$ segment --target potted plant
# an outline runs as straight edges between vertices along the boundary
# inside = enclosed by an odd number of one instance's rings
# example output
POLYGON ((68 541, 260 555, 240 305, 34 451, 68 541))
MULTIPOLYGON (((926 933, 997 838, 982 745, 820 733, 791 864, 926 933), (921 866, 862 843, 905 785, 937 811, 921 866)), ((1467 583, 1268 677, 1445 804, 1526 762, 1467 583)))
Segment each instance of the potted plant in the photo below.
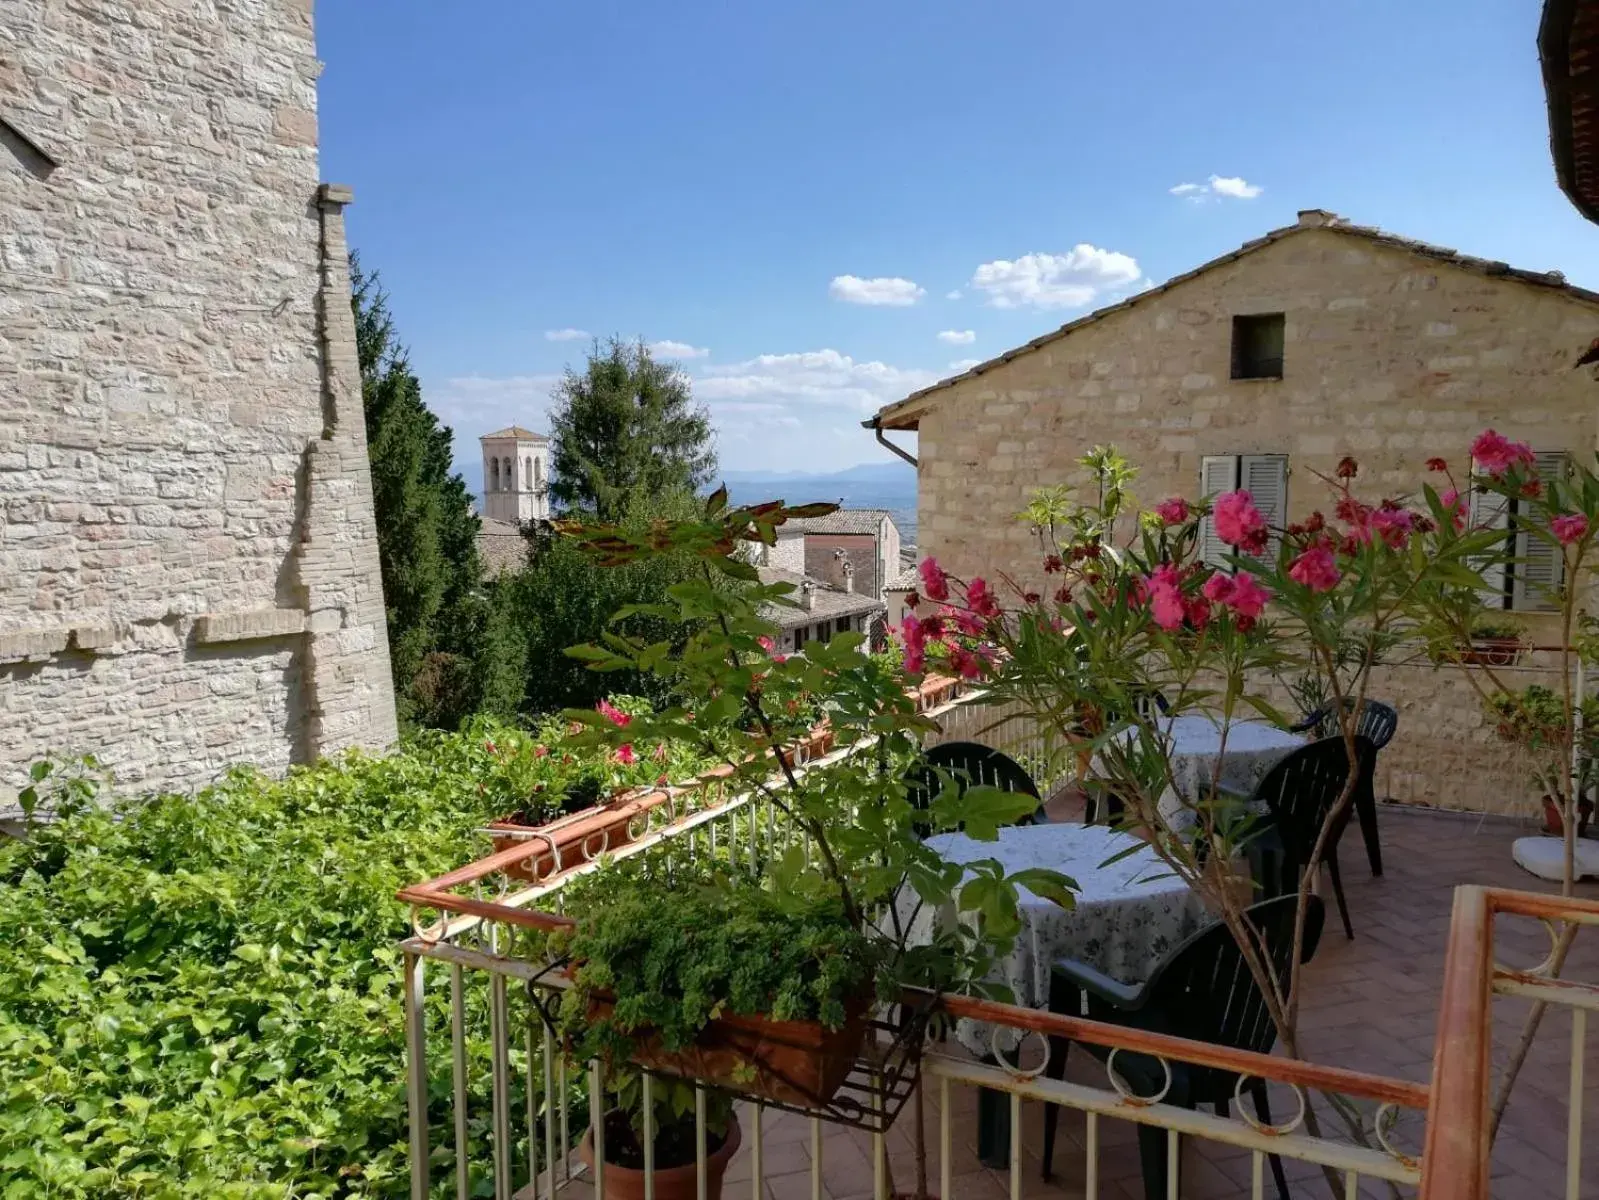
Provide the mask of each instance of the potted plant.
POLYGON ((552 951, 569 958, 572 984, 562 999, 562 1025, 577 1058, 615 1064, 627 1062, 789 1103, 825 1103, 836 1092, 858 1054, 875 973, 869 941, 846 917, 836 897, 784 890, 746 875, 676 869, 670 881, 631 863, 605 868, 568 888, 567 907, 577 924, 552 938, 552 951))
POLYGON ((1527 751, 1532 779, 1539 792, 1546 834, 1564 836, 1561 801, 1563 776, 1574 771, 1573 791, 1577 799, 1577 837, 1585 836, 1594 805, 1589 792, 1599 776, 1599 698, 1589 698, 1582 706, 1582 723, 1572 762, 1568 762, 1565 754, 1566 716, 1563 699, 1544 685, 1532 684, 1518 692, 1501 690, 1488 694, 1484 704, 1498 737, 1527 751))
MULTIPOLYGON (((652 1081, 653 1156, 648 1161, 645 1157, 644 1088, 639 1071, 625 1071, 607 1091, 608 1108, 604 1125, 604 1196, 610 1200, 643 1200, 646 1196, 647 1161, 653 1169, 653 1191, 658 1200, 693 1200, 698 1194, 696 1098, 692 1083, 660 1077, 652 1081)), ((706 1198, 719 1200, 727 1167, 742 1143, 742 1131, 727 1093, 707 1092, 706 1121, 706 1198)), ((579 1158, 593 1171, 596 1162, 593 1125, 589 1126, 579 1145, 579 1158)))
POLYGON ((1509 666, 1518 662, 1524 646, 1524 623, 1515 618, 1505 616, 1485 617, 1475 620, 1471 627, 1469 644, 1458 649, 1459 661, 1472 665, 1509 666))

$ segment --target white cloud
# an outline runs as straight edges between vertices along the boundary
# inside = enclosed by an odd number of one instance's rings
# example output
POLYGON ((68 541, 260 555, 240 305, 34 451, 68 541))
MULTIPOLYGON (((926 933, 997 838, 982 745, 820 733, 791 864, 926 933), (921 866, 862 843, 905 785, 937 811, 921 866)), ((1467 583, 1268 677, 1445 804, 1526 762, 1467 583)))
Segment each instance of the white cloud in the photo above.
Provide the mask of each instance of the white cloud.
POLYGON ((952 361, 948 364, 950 370, 958 373, 962 373, 979 364, 982 360, 974 358, 965 358, 952 361))
POLYGON ((693 379, 694 396, 706 403, 729 451, 723 465, 735 469, 778 469, 808 472, 832 471, 874 457, 871 435, 860 427, 860 421, 878 409, 938 380, 940 372, 916 368, 904 368, 878 361, 859 361, 832 348, 805 352, 762 355, 742 362, 700 367, 693 379), (761 436, 775 429, 786 430, 781 437, 761 436))
POLYGON ((975 341, 976 335, 974 330, 943 330, 936 335, 939 340, 949 345, 970 345, 975 341))
POLYGON ((708 348, 697 347, 685 342, 666 339, 647 344, 649 351, 658 357, 686 360, 708 357, 711 353, 708 348))
POLYGON ((1262 186, 1249 183, 1241 177, 1224 177, 1212 174, 1204 184, 1189 182, 1181 183, 1169 189, 1170 194, 1199 203, 1218 197, 1238 199, 1252 199, 1258 197, 1264 190, 1262 186))
POLYGON ((1086 306, 1102 293, 1131 284, 1141 277, 1139 266, 1131 256, 1081 243, 1064 254, 1027 254, 1015 260, 997 260, 980 265, 974 273, 970 284, 986 294, 989 305, 999 308, 1035 307, 1040 308, 1065 308, 1086 306))
POLYGON ((554 342, 561 342, 583 340, 589 339, 591 335, 586 331, 574 328, 562 328, 564 329, 549 330, 545 331, 544 336, 546 340, 554 342))
POLYGON ((851 275, 840 275, 831 279, 828 293, 836 300, 860 305, 904 307, 912 305, 925 295, 925 290, 910 280, 897 277, 862 278, 851 275))
POLYGON ((959 289, 954 289, 949 291, 945 294, 945 298, 952 301, 961 299, 964 293, 959 289))

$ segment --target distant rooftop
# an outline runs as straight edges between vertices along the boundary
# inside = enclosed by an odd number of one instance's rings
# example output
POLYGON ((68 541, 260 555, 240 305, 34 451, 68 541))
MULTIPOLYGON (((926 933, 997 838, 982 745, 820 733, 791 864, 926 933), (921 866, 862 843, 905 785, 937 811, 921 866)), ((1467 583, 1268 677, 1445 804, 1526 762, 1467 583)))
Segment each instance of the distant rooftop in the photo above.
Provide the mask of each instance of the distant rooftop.
POLYGON ((507 570, 516 570, 527 564, 528 544, 518 525, 480 516, 480 528, 477 538, 477 545, 487 578, 496 578, 507 570))
POLYGON ((758 571, 762 585, 789 584, 796 590, 790 598, 799 603, 801 584, 807 581, 813 585, 813 606, 809 609, 773 605, 763 606, 761 616, 786 630, 844 616, 885 611, 883 603, 866 594, 842 591, 823 582, 794 572, 761 566, 758 571))
POLYGON ((892 520, 891 512, 883 509, 852 509, 842 508, 824 517, 790 519, 781 528, 785 530, 821 534, 877 534, 883 519, 892 520))
POLYGON ((920 586, 919 572, 915 565, 907 567, 885 585, 884 592, 910 592, 918 590, 920 586))
POLYGON ((549 439, 544 435, 533 432, 517 425, 513 425, 504 429, 481 436, 479 441, 516 439, 522 441, 547 442, 549 439))

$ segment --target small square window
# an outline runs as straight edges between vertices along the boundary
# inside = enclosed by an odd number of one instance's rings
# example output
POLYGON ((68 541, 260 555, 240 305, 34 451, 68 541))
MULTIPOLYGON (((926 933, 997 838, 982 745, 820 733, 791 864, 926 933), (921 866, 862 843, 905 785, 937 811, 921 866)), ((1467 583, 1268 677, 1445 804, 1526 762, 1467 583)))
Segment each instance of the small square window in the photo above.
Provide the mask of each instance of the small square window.
POLYGON ((1279 379, 1283 377, 1284 337, 1285 319, 1282 313, 1234 316, 1232 336, 1232 379, 1279 379))

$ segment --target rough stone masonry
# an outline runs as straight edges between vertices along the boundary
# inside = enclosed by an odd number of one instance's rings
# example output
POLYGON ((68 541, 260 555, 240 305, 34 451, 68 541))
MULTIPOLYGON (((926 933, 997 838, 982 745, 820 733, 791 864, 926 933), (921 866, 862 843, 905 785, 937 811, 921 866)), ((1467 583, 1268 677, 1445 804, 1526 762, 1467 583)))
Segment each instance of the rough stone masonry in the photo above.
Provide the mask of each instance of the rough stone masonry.
POLYGON ((94 752, 125 783, 144 788, 193 788, 240 760, 275 771, 343 747, 388 745, 396 730, 343 227, 349 189, 318 183, 315 50, 310 0, 0 0, 0 808, 40 754, 94 752))

